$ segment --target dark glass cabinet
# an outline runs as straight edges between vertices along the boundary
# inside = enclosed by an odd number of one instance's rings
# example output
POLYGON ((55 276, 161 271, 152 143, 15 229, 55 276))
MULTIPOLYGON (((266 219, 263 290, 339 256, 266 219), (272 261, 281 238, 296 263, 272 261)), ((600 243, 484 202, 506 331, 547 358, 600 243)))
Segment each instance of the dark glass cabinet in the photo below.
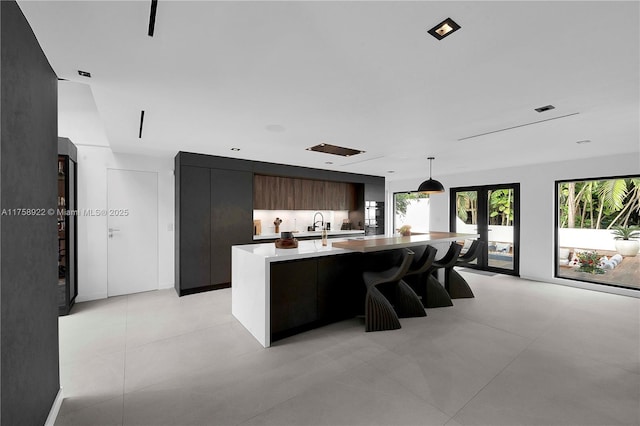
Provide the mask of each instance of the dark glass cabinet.
POLYGON ((78 292, 77 283, 77 150, 70 140, 63 138, 58 139, 58 170, 57 177, 58 181, 57 208, 58 260, 58 281, 57 279, 59 315, 68 315, 75 301, 78 292))

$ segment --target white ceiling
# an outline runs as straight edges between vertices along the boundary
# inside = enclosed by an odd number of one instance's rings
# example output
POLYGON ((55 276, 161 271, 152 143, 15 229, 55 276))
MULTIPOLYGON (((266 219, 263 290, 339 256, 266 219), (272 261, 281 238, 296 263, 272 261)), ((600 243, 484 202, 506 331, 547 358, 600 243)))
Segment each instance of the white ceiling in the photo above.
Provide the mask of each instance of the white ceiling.
POLYGON ((428 173, 427 155, 435 156, 434 175, 620 153, 640 156, 640 2, 454 2, 450 1, 376 2, 275 2, 159 1, 154 38, 147 35, 150 1, 19 1, 20 5, 58 77, 69 80, 60 86, 60 132, 80 144, 110 145, 114 151, 173 157, 178 150, 385 176, 390 180, 424 176, 428 173), (367 151, 350 158, 311 152, 304 148, 323 142, 367 151), (426 31, 448 16, 463 27, 440 42, 426 31), (544 122, 460 141, 470 136, 563 116, 544 122), (143 139, 138 138, 140 111, 145 110, 143 139), (534 108, 553 103, 555 110, 537 114, 534 108), (77 70, 90 71, 93 78, 79 77, 77 70), (583 139, 592 143, 576 145, 583 139))

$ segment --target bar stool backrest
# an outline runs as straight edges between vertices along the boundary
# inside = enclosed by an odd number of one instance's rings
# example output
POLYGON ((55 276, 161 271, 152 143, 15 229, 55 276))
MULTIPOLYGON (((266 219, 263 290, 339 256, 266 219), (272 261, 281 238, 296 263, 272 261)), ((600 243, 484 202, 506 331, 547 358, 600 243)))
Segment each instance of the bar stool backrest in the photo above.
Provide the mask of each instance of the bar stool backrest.
POLYGON ((480 241, 476 239, 472 243, 466 253, 460 256, 459 256, 457 264, 463 264, 468 263, 474 260, 478 257, 480 250, 480 241))
POLYGON ((412 275, 421 274, 427 271, 432 265, 436 255, 437 251, 435 247, 428 245, 421 256, 413 262, 410 268, 405 275, 412 275))
POLYGON ((449 249, 442 259, 440 259, 433 264, 439 268, 449 268, 453 266, 456 262, 460 253, 462 246, 454 242, 450 245, 449 249))
POLYGON ((411 264, 415 253, 412 250, 406 249, 399 249, 403 251, 403 257, 401 262, 397 265, 383 271, 372 273, 374 272, 363 272, 370 276, 370 282, 365 284, 368 286, 371 285, 378 285, 383 283, 400 281, 405 275, 411 264))
POLYGON ((405 276, 411 265, 415 254, 412 250, 408 249, 402 249, 405 251, 402 263, 399 265, 397 272, 391 281, 399 281, 405 276))

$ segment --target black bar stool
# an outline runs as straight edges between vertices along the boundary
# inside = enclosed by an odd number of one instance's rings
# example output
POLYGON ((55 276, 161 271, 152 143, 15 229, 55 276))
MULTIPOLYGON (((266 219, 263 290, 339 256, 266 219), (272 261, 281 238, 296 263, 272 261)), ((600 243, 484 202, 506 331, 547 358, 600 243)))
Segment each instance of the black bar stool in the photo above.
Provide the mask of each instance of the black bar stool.
POLYGON ((448 277, 448 283, 446 283, 446 289, 452 299, 463 298, 473 298, 475 297, 467 282, 453 267, 454 266, 468 266, 473 260, 477 259, 480 252, 481 245, 479 240, 474 240, 466 253, 460 256, 454 265, 450 267, 446 273, 448 277))
POLYGON ((415 293, 422 299, 420 302, 420 308, 424 313, 424 302, 426 298, 426 284, 422 284, 426 278, 426 273, 431 267, 435 259, 437 249, 432 246, 428 245, 419 259, 414 259, 414 261, 405 275, 401 283, 407 285, 411 290, 416 289, 415 293))
MULTIPOLYGON (((403 249, 404 253, 403 258, 399 266, 395 266, 384 271, 378 272, 373 272, 367 271, 363 272, 363 279, 367 288, 367 292, 365 298, 365 332, 397 329, 401 328, 398 315, 392 305, 377 286, 395 286, 396 296, 400 293, 406 293, 406 289, 399 290, 400 282, 409 268, 414 256, 414 252, 408 249, 403 249)), ((411 308, 404 307, 405 299, 410 298, 410 295, 403 297, 397 297, 396 304, 396 309, 403 315, 407 315, 411 308)), ((409 288, 414 295, 419 304, 418 296, 409 288)))
POLYGON ((422 299, 425 307, 429 308, 453 306, 452 302, 447 289, 448 285, 448 271, 453 267, 458 259, 462 246, 454 242, 450 246, 447 252, 441 259, 434 261, 427 274, 426 291, 426 300, 422 299), (445 269, 445 285, 444 288, 434 275, 436 274, 438 269, 445 269))

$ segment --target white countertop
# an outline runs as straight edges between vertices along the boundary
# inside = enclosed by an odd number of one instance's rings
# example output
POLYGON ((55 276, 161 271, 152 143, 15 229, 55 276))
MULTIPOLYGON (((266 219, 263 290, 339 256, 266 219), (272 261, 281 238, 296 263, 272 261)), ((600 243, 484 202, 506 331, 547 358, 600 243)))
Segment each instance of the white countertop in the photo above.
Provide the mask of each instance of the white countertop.
MULTIPOLYGON (((232 246, 232 249, 241 250, 254 255, 265 259, 266 261, 273 262, 331 255, 350 253, 354 253, 353 250, 334 248, 332 242, 344 241, 348 239, 342 238, 329 239, 326 246, 322 246, 321 239, 298 241, 298 248, 286 249, 276 248, 274 242, 240 245, 232 246)), ((362 238, 370 238, 368 237, 359 237, 362 238)))
MULTIPOLYGON (((335 236, 358 235, 364 235, 365 231, 363 230, 329 230, 327 232, 328 236, 335 236)), ((321 236, 321 231, 301 231, 293 233, 294 237, 298 238, 303 237, 312 237, 314 236, 320 238, 321 236)), ((271 233, 269 234, 254 235, 253 240, 259 240, 276 239, 280 238, 280 233, 271 233)))

